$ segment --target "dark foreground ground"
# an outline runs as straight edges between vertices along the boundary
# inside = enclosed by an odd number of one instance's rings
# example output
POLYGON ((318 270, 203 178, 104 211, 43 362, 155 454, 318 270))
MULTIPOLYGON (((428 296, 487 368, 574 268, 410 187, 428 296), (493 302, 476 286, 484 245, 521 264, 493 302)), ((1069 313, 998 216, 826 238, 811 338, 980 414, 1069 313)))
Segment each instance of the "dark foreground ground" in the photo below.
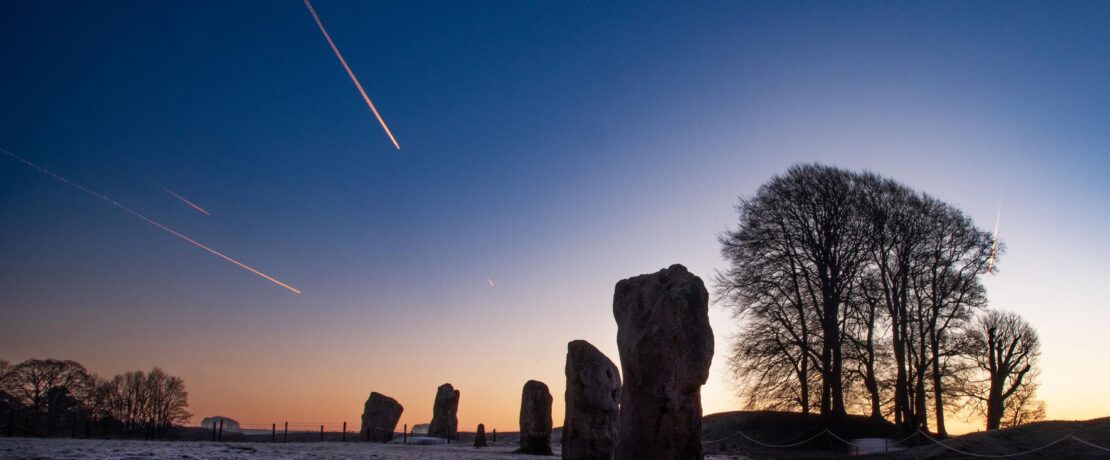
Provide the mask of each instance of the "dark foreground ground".
POLYGON ((907 438, 901 437, 893 424, 851 415, 842 426, 826 431, 818 416, 806 416, 796 413, 768 412, 730 412, 706 416, 703 423, 703 439, 707 452, 725 456, 734 455, 755 459, 816 459, 865 456, 869 458, 901 460, 995 458, 1020 454, 1009 458, 1030 459, 1110 459, 1110 417, 1085 421, 1046 421, 998 431, 973 433, 940 440, 942 446, 920 434, 907 438), (903 441, 869 451, 854 444, 860 438, 884 438, 903 441), (1089 445, 1067 436, 1073 436, 1096 446, 1089 445))
MULTIPOLYGON (((537 458, 512 453, 518 446, 518 433, 499 433, 497 442, 482 450, 472 447, 473 433, 462 433, 462 442, 453 444, 400 444, 400 438, 390 445, 355 442, 356 433, 348 433, 346 442, 340 442, 341 433, 326 433, 321 443, 319 432, 290 432, 288 442, 272 441, 269 434, 224 434, 224 442, 212 442, 210 430, 185 428, 170 434, 176 439, 158 441, 14 437, 0 439, 0 459, 47 458, 105 458, 252 459, 259 458, 310 459, 356 458, 390 460, 421 459, 427 460, 537 458)), ((778 412, 730 412, 706 416, 703 425, 703 439, 708 459, 821 459, 855 457, 865 453, 859 438, 899 439, 896 428, 887 422, 852 416, 838 427, 827 431, 818 417, 778 412)), ((866 456, 870 458, 903 460, 994 457, 1018 454, 1020 459, 1110 459, 1110 418, 1076 422, 1058 421, 1041 422, 1005 430, 969 434, 943 440, 944 447, 919 435, 866 456), (1067 436, 1072 436, 1100 447, 1090 446, 1067 436)), ((553 435, 554 458, 558 457, 561 429, 556 429, 553 435)))

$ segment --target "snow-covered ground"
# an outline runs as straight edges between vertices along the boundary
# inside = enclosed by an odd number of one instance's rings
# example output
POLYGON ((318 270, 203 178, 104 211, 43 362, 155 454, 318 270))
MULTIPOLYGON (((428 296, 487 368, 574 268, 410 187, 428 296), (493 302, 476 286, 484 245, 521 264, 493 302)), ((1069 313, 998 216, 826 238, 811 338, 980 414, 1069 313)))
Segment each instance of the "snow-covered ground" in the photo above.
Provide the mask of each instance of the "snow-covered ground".
POLYGON ((511 453, 517 446, 496 446, 478 449, 468 445, 413 445, 342 442, 276 443, 248 442, 243 443, 223 442, 111 440, 71 439, 0 438, 0 459, 48 458, 61 459, 137 459, 141 458, 176 459, 363 459, 390 460, 414 459, 433 460, 464 459, 533 459, 542 457, 515 454, 511 453))
POLYGON ((388 460, 398 459, 482 459, 523 458, 511 453, 517 446, 499 446, 479 449, 465 445, 411 445, 346 442, 326 442, 296 443, 161 441, 121 440, 0 438, 0 458, 6 459, 21 458, 46 458, 69 459, 101 458, 112 459, 154 458, 199 459, 254 459, 258 458, 303 459, 341 459, 358 458, 388 460))

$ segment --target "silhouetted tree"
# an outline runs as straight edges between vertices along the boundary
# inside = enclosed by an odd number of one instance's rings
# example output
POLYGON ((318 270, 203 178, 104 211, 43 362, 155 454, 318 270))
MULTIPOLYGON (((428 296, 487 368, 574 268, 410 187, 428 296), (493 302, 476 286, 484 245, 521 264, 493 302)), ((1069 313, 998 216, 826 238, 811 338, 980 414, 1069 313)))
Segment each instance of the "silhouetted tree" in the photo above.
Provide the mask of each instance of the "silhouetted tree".
MULTIPOLYGON (((820 408, 822 415, 838 418, 845 415, 842 328, 843 311, 864 260, 863 224, 858 214, 860 199, 856 175, 841 169, 819 165, 801 165, 790 168, 785 175, 774 177, 757 191, 756 196, 739 204, 740 228, 721 235, 722 253, 731 263, 730 269, 717 277, 719 298, 731 305, 738 316, 742 316, 762 302, 761 297, 773 296, 771 303, 793 304, 785 308, 802 308, 799 319, 815 318, 819 337, 816 364, 821 377, 820 408)), ((802 348, 808 347, 808 342, 800 337, 794 341, 802 348)), ((801 321, 798 326, 808 325, 808 321, 801 321)), ((805 350, 808 355, 816 350, 805 350)))
POLYGON ((133 371, 104 380, 99 381, 97 394, 100 401, 100 412, 104 418, 118 425, 120 430, 125 433, 134 433, 142 430, 146 436, 157 435, 174 424, 186 422, 192 415, 187 411, 187 393, 182 379, 167 374, 161 369, 156 367, 148 373, 141 371, 133 371))
POLYGON ((864 405, 872 419, 883 419, 882 402, 886 398, 883 391, 889 386, 884 381, 883 370, 891 365, 892 356, 890 352, 891 344, 888 333, 890 329, 881 299, 881 291, 876 278, 865 273, 861 275, 860 283, 855 291, 855 297, 849 304, 844 335, 846 347, 845 355, 853 381, 858 380, 864 391, 862 407, 864 405))
POLYGON ((50 359, 30 359, 12 367, 3 380, 4 391, 12 396, 35 416, 43 418, 47 435, 53 430, 61 415, 76 407, 78 401, 84 400, 92 388, 92 378, 83 366, 73 361, 50 359))
POLYGON ((977 396, 986 418, 986 429, 991 430, 1000 428, 1008 413, 1010 422, 1019 423, 1043 415, 1043 408, 1037 409, 1033 393, 1035 389, 1036 366, 1040 355, 1040 343, 1036 332, 1025 320, 1015 313, 992 310, 978 316, 970 335, 973 345, 973 358, 985 375, 984 387, 977 396))
POLYGON ((964 331, 977 311, 987 304, 980 279, 992 254, 992 239, 958 209, 897 182, 871 173, 859 173, 818 165, 795 166, 762 186, 752 198, 742 198, 737 206, 739 227, 718 236, 730 268, 716 276, 718 300, 726 304, 743 324, 732 349, 730 366, 749 405, 761 408, 800 407, 804 413, 811 407, 810 394, 819 394, 821 414, 839 417, 848 405, 878 418, 889 414, 905 433, 928 429, 932 419, 941 435, 945 434, 945 411, 964 406, 964 385, 970 379, 964 331), (816 381, 821 390, 810 391, 816 381))
POLYGON ((38 425, 44 427, 48 436, 54 428, 75 426, 82 419, 96 420, 101 429, 122 434, 143 434, 148 437, 157 436, 173 425, 187 422, 191 415, 186 409, 188 405, 184 382, 181 378, 170 375, 157 367, 148 372, 137 371, 102 379, 91 374, 80 363, 51 359, 30 359, 14 366, 0 361, 0 409, 4 409, 4 415, 16 410, 27 427, 38 425))

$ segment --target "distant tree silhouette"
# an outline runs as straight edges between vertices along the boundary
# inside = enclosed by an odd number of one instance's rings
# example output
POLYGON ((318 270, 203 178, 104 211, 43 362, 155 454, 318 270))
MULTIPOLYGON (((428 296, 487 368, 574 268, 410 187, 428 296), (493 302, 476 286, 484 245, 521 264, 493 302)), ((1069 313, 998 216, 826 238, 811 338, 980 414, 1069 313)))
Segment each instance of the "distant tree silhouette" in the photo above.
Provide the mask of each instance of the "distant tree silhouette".
POLYGON ((82 365, 73 361, 50 359, 30 359, 12 367, 5 375, 3 382, 3 390, 34 415, 42 418, 44 431, 48 436, 66 416, 72 416, 72 412, 79 407, 78 401, 85 399, 93 387, 93 378, 82 365))
POLYGON ((1037 366, 1040 355, 1040 343, 1036 331, 1021 317, 1015 313, 992 310, 979 316, 969 334, 973 345, 972 351, 974 360, 985 375, 985 379, 982 383, 986 388, 973 393, 986 417, 986 429, 993 430, 1002 427, 1004 419, 1011 425, 1043 418, 1044 414, 1043 404, 1035 400, 1033 395, 1036 388, 1037 366))
POLYGON ((99 412, 104 418, 118 424, 123 433, 133 433, 143 430, 147 436, 157 435, 174 424, 186 422, 192 415, 187 411, 187 393, 182 379, 167 374, 161 369, 156 367, 148 373, 141 371, 129 372, 98 382, 99 412))
POLYGON ((173 425, 187 422, 191 415, 186 410, 188 405, 184 382, 181 378, 170 375, 157 367, 148 372, 137 371, 102 379, 91 374, 77 362, 52 359, 30 359, 14 366, 0 360, 0 409, 4 409, 5 415, 11 412, 18 412, 25 428, 48 435, 60 427, 74 428, 81 419, 96 421, 99 430, 127 435, 141 434, 147 437, 157 436, 173 425))

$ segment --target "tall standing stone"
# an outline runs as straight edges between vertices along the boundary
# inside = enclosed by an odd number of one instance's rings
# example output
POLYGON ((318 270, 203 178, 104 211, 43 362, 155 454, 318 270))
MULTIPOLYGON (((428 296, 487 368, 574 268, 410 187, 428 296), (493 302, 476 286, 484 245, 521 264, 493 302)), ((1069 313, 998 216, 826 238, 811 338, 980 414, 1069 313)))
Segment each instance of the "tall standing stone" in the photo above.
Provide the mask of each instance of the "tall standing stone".
POLYGON ((568 460, 611 460, 617 443, 619 398, 621 387, 621 381, 618 369, 607 357, 591 344, 583 340, 575 340, 568 344, 565 373, 567 379, 565 394, 565 414, 562 439, 562 458, 568 460))
POLYGON ((477 429, 474 441, 474 447, 487 447, 488 445, 484 424, 478 423, 477 429))
POLYGON ((615 459, 620 460, 649 460, 653 459, 688 460, 702 459, 700 387, 706 382, 714 350, 713 334, 708 319, 708 293, 701 279, 687 271, 684 266, 676 264, 658 272, 622 280, 616 285, 613 309, 618 328, 617 340, 624 380, 621 396, 620 429, 615 459))
POLYGON ((403 411, 403 407, 394 399, 373 391, 365 403, 360 434, 361 439, 373 442, 388 442, 393 439, 394 431, 403 411))
POLYGON ((457 433, 457 413, 460 396, 460 392, 453 387, 449 382, 438 387, 433 409, 433 417, 428 430, 428 435, 434 437, 439 437, 447 439, 453 438, 457 433))
POLYGON ((546 384, 530 379, 523 387, 519 422, 520 434, 520 449, 516 452, 528 454, 551 455, 552 413, 552 403, 553 399, 546 384))

